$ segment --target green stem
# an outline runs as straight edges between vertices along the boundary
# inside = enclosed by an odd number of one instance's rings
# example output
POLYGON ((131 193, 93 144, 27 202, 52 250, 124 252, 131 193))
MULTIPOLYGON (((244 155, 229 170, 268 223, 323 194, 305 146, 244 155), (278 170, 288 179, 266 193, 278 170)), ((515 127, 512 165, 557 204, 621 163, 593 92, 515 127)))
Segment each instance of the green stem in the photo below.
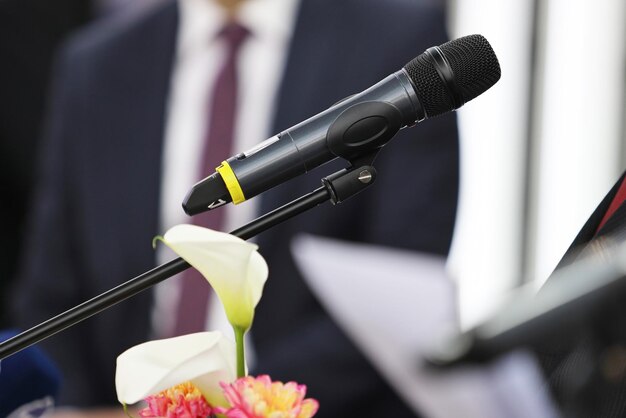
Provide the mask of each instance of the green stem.
POLYGON ((123 405, 123 409, 126 414, 129 418, 134 418, 131 414, 128 409, 128 405, 125 403, 121 404, 123 405))
POLYGON ((246 332, 247 331, 237 326, 233 327, 235 336, 236 348, 237 372, 237 376, 238 378, 246 376, 245 367, 244 337, 246 332))

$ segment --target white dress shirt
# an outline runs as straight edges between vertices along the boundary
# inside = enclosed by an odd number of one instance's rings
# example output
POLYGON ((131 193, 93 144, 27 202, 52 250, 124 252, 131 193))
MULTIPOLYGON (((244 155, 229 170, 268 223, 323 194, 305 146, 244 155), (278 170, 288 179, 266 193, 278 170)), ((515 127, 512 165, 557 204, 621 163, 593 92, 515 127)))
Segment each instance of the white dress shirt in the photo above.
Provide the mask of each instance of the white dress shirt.
MULTIPOLYGON (((176 224, 192 222, 180 206, 187 191, 199 180, 198 173, 213 174, 214 168, 199 169, 203 143, 210 113, 210 100, 215 79, 225 59, 225 43, 216 36, 227 21, 227 13, 213 0, 179 0, 180 17, 177 43, 169 93, 162 168, 160 211, 160 230, 164 232, 176 224)), ((284 69, 296 15, 298 0, 247 0, 239 8, 236 19, 252 33, 241 47, 238 63, 238 93, 234 135, 233 155, 248 150, 274 133, 270 132, 277 95, 284 69)), ((174 327, 174 316, 178 301, 180 280, 174 277, 157 286, 155 308, 153 312, 153 328, 156 336, 165 335, 174 327)), ((247 223, 257 215, 258 200, 252 199, 236 206, 228 205, 218 210, 226 210, 224 231, 230 231, 247 223)), ((207 330, 221 330, 228 335, 232 334, 220 302, 212 295, 207 316, 207 330)), ((175 257, 170 250, 160 245, 158 259, 161 264, 175 257)))

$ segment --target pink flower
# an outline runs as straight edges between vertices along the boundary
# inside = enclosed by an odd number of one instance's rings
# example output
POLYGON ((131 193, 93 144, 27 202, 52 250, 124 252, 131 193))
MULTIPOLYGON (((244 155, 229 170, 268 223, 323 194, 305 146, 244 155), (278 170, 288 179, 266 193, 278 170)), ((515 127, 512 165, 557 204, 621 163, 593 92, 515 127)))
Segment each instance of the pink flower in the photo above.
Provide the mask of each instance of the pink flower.
POLYGON ((213 409, 204 398, 197 387, 190 382, 185 382, 154 395, 149 396, 145 400, 148 406, 140 411, 139 414, 142 418, 205 418, 209 416, 213 413, 213 409))
POLYGON ((216 408, 216 412, 223 414, 228 418, 310 418, 317 412, 319 405, 315 399, 304 399, 306 392, 306 386, 291 382, 284 384, 280 382, 272 382, 269 376, 261 375, 256 378, 249 376, 243 377, 230 384, 221 383, 225 395, 232 408, 216 408))

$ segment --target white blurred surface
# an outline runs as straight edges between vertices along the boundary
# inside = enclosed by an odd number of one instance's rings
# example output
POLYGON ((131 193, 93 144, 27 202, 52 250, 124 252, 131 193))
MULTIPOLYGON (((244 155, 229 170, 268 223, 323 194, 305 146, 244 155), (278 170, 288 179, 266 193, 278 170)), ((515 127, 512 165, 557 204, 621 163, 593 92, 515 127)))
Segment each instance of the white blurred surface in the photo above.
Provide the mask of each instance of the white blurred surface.
POLYGON ((548 276, 579 230, 600 201, 618 178, 622 170, 621 152, 623 140, 621 133, 624 114, 624 62, 626 2, 622 0, 607 0, 598 2, 554 0, 546 3, 547 24, 545 30, 544 57, 537 72, 542 81, 535 110, 538 122, 535 132, 536 149, 534 171, 537 178, 533 197, 534 215, 530 225, 535 235, 531 242, 533 278, 542 281, 548 276))
POLYGON ((460 296, 460 313, 463 327, 468 327, 480 321, 495 308, 506 291, 520 282, 521 263, 523 192, 525 143, 527 136, 526 116, 528 105, 529 64, 532 17, 532 0, 457 0, 451 37, 455 38, 473 33, 483 34, 491 44, 500 62, 502 77, 496 85, 458 111, 461 146, 461 187, 456 229, 449 261, 450 272, 458 281, 460 296))
POLYGON ((419 253, 342 242, 311 236, 300 236, 292 246, 296 261, 307 283, 330 314, 404 400, 419 414, 433 418, 463 417, 468 418, 539 418, 556 416, 544 392, 545 388, 533 358, 518 352, 483 368, 464 368, 441 374, 430 371, 420 366, 420 353, 426 352, 442 335, 457 330, 456 293, 454 283, 446 276, 444 260, 419 253))
POLYGON ((493 46, 501 64, 502 79, 491 89, 459 110, 461 149, 461 187, 456 229, 449 261, 450 272, 459 285, 459 308, 462 326, 466 328, 477 323, 495 309, 509 289, 525 281, 544 282, 587 218, 624 169, 624 120, 626 28, 626 2, 619 0, 592 2, 581 0, 455 0, 450 2, 452 38, 472 33, 482 33, 493 46), (533 53, 533 38, 537 47, 533 53))

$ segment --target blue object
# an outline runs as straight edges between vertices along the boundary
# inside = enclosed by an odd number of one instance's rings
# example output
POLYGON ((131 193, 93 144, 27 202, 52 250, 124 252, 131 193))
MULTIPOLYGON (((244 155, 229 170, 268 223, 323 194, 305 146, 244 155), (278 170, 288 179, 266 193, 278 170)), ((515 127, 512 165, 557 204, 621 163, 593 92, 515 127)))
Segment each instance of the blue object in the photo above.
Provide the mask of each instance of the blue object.
MULTIPOLYGON (((58 369, 42 350, 34 345, 12 356, 0 361, 0 417, 6 417, 12 412, 21 406, 39 399, 50 397, 56 398, 61 382, 61 376, 58 369)), ((18 334, 15 330, 0 331, 0 341, 6 340, 18 334)))

